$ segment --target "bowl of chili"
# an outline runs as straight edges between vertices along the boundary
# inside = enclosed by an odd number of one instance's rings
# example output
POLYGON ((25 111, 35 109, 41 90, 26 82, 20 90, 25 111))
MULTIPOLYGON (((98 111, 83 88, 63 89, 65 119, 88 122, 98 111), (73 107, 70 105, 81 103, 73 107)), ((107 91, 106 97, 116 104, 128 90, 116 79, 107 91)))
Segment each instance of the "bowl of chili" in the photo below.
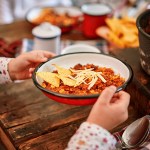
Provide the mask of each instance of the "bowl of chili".
POLYGON ((78 52, 76 53, 72 53, 59 55, 52 58, 36 67, 34 71, 32 76, 33 82, 37 88, 43 92, 47 97, 54 101, 66 104, 75 105, 87 105, 94 104, 97 99, 102 91, 107 87, 114 84, 117 88, 117 92, 125 89, 132 79, 133 73, 132 69, 129 64, 118 59, 110 55, 93 52, 78 52))

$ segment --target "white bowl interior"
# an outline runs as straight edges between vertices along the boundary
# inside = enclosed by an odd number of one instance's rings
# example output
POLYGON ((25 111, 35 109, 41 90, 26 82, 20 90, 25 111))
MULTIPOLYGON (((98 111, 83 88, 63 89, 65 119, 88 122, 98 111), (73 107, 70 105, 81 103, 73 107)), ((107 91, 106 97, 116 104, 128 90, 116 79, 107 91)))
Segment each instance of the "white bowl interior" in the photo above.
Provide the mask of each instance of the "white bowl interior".
MULTIPOLYGON (((109 57, 111 56, 95 53, 76 53, 72 54, 62 55, 59 57, 55 57, 55 58, 48 61, 37 70, 37 72, 48 71, 52 72, 52 71, 57 69, 51 64, 56 64, 61 66, 65 68, 67 68, 74 67, 75 65, 80 63, 80 64, 84 65, 88 64, 92 64, 97 65, 101 67, 105 67, 110 68, 114 70, 115 74, 119 74, 121 77, 125 78, 126 82, 130 77, 130 72, 128 68, 124 63, 117 59, 113 57, 109 57)), ((37 77, 36 78, 40 85, 43 81, 41 78, 37 77)))

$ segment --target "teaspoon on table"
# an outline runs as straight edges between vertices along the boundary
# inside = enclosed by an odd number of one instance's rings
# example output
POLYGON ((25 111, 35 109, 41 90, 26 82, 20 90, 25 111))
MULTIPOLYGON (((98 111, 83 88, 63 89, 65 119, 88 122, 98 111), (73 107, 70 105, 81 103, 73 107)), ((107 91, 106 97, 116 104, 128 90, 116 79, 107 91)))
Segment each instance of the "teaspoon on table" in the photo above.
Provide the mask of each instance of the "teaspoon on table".
POLYGON ((125 149, 130 149, 137 148, 146 141, 147 138, 149 134, 149 119, 145 117, 143 117, 135 121, 126 128, 122 135, 122 138, 120 139, 121 143, 118 142, 116 145, 116 147, 118 150, 125 149))

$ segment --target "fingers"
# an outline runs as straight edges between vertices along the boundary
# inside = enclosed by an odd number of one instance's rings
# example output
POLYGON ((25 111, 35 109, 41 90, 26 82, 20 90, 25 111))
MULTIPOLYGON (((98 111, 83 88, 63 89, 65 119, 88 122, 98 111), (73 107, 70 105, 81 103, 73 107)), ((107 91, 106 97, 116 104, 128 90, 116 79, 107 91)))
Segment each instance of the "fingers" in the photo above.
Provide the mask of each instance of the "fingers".
POLYGON ((29 68, 29 73, 32 74, 35 68, 29 68))
POLYGON ((46 51, 42 51, 38 50, 40 51, 36 50, 38 51, 33 51, 25 54, 24 57, 26 57, 26 60, 34 63, 38 63, 47 61, 49 57, 50 58, 54 56, 54 54, 53 53, 46 51))
POLYGON ((105 88, 103 92, 101 94, 97 101, 99 103, 109 103, 115 93, 117 89, 115 86, 112 86, 105 88))
POLYGON ((55 54, 51 52, 45 51, 43 53, 45 57, 50 58, 54 56, 55 56, 55 54))
POLYGON ((121 91, 118 93, 119 95, 117 103, 121 103, 119 104, 125 107, 128 107, 130 100, 130 96, 127 92, 123 91, 121 91))
POLYGON ((43 58, 41 57, 50 58, 54 56, 55 56, 55 54, 51 52, 48 51, 36 50, 34 51, 33 52, 33 56, 34 54, 37 55, 38 58, 43 58))
POLYGON ((115 104, 119 106, 120 107, 126 107, 124 108, 128 107, 130 99, 130 95, 126 92, 125 91, 121 91, 117 93, 115 93, 110 102, 111 104, 115 104))
POLYGON ((29 72, 27 73, 26 78, 31 78, 32 76, 32 74, 35 68, 29 68, 29 72))

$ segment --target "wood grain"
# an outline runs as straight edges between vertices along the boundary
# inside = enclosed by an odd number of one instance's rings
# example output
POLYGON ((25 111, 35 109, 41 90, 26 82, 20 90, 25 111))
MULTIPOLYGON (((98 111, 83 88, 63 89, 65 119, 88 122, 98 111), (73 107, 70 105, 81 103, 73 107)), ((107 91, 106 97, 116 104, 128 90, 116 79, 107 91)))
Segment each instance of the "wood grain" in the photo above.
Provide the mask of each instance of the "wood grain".
POLYGON ((128 88, 127 86, 127 90, 130 94, 132 99, 132 104, 133 104, 135 109, 138 110, 139 115, 142 116, 148 114, 150 114, 150 76, 146 74, 144 70, 142 68, 140 63, 140 59, 139 52, 138 48, 134 48, 136 49, 126 49, 123 51, 116 51, 112 54, 114 55, 118 58, 129 64, 132 67, 133 71, 133 78, 132 82, 128 88))
MULTIPOLYGON (((0 124, 1 130, 7 138, 1 137, 8 150, 12 150, 10 146, 14 146, 15 149, 22 150, 63 150, 67 145, 69 139, 75 132, 81 123, 85 121, 90 111, 92 106, 74 106, 63 104, 58 103, 48 98, 39 90, 35 87, 31 79, 18 83, 13 83, 5 85, 0 85, 0 124)), ((127 49, 125 50, 113 52, 113 55, 122 60, 130 64, 133 69, 134 76, 132 81, 126 90, 131 94, 131 101, 129 109, 129 118, 127 121, 111 131, 112 133, 121 129, 141 116, 146 115, 149 111, 149 101, 150 77, 146 75, 144 71, 141 69, 139 61, 138 50, 136 49, 127 49)), ((30 24, 25 21, 19 21, 9 25, 1 25, 0 28, 1 37, 10 42, 16 40, 26 38, 33 38, 31 33, 32 27, 30 24)), ((62 40, 88 40, 78 31, 74 31, 69 33, 62 36, 62 40)))

